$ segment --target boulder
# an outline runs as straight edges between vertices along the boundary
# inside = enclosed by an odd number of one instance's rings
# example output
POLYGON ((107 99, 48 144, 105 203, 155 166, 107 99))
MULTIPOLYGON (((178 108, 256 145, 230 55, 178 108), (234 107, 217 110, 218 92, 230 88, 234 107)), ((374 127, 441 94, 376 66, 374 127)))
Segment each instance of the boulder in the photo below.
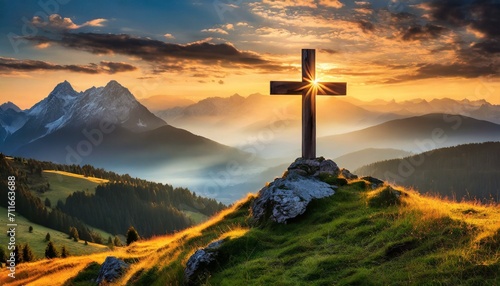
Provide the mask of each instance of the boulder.
POLYGON ((115 281, 122 276, 125 272, 129 265, 122 260, 112 256, 108 256, 105 260, 100 269, 96 282, 99 285, 106 285, 107 283, 111 283, 115 281))
POLYGON ((366 176, 361 178, 361 179, 367 181, 372 184, 371 185, 372 189, 375 189, 384 185, 384 181, 381 180, 370 176, 366 176))
POLYGON ((210 273, 209 268, 215 262, 218 255, 218 250, 222 244, 223 244, 224 240, 219 240, 209 244, 207 247, 198 250, 188 259, 184 273, 186 285, 199 285, 203 280, 206 276, 207 278, 210 273))
POLYGON ((258 196, 254 201, 252 205, 252 215, 255 220, 260 221, 267 219, 280 223, 286 223, 290 220, 304 213, 308 204, 314 199, 324 198, 333 195, 337 186, 328 184, 318 179, 319 174, 323 172, 334 175, 338 174, 339 170, 336 164, 330 160, 325 160, 321 158, 312 160, 298 158, 288 169, 288 173, 283 178, 279 178, 260 190, 258 196))
POLYGON ((359 179, 358 178, 358 176, 353 174, 348 170, 343 168, 341 171, 342 176, 346 179, 349 180, 359 179))
POLYGON ((321 174, 328 174, 334 176, 339 176, 340 170, 336 163, 331 160, 325 160, 323 157, 315 159, 309 159, 299 158, 294 161, 288 168, 288 173, 297 173, 304 176, 314 176, 318 177, 321 174))

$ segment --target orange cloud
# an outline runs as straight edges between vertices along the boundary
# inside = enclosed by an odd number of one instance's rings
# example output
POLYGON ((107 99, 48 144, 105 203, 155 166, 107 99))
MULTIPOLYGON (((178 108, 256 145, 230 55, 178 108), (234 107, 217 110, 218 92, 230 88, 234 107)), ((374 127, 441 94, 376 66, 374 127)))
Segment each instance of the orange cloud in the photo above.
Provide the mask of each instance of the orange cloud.
POLYGON ((345 5, 338 0, 320 0, 319 3, 320 5, 324 6, 331 7, 339 9, 343 7, 345 5))
POLYGON ((107 20, 102 18, 94 19, 86 22, 80 25, 75 24, 70 18, 60 16, 59 14, 53 14, 49 16, 47 21, 44 21, 41 17, 37 16, 33 17, 31 22, 34 26, 47 29, 54 30, 73 30, 78 29, 82 27, 88 26, 93 27, 103 27, 107 20))

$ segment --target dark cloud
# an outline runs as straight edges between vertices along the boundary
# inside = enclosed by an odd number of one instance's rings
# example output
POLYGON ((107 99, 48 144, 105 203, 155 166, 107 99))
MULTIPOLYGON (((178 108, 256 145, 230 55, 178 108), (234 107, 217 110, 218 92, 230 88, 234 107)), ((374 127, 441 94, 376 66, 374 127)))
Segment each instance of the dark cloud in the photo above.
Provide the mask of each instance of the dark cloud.
POLYGON ((468 63, 460 63, 445 64, 421 64, 417 66, 416 72, 412 74, 408 74, 387 80, 383 83, 398 83, 411 80, 416 80, 433 78, 450 77, 473 78, 496 76, 498 77, 499 69, 492 64, 482 65, 472 65, 468 63))
POLYGON ((197 42, 185 45, 170 43, 152 39, 135 37, 125 34, 68 33, 49 37, 48 36, 26 37, 27 40, 38 43, 51 43, 60 45, 67 48, 84 51, 95 54, 119 54, 136 57, 159 66, 156 71, 169 69, 160 66, 165 63, 177 63, 181 60, 196 61, 208 64, 212 64, 224 65, 234 67, 244 67, 258 69, 268 69, 281 70, 280 65, 264 59, 256 53, 241 51, 230 44, 215 44, 207 42, 197 42))
POLYGON ((473 50, 474 50, 479 53, 486 54, 495 54, 500 53, 500 39, 490 39, 492 40, 488 40, 473 44, 471 48, 473 50))
POLYGON ((415 26, 408 28, 404 34, 403 34, 402 38, 404 41, 427 40, 434 39, 438 38, 441 34, 447 30, 446 28, 439 26, 431 24, 427 24, 424 26, 415 26))
POLYGON ((87 65, 62 65, 36 60, 21 60, 17 59, 0 57, 0 74, 7 74, 17 72, 48 71, 66 71, 91 74, 100 74, 102 73, 113 74, 121 72, 133 71, 137 69, 135 66, 125 63, 103 61, 98 64, 91 63, 87 65))
POLYGON ((431 14, 434 20, 444 22, 458 27, 469 26, 485 34, 490 37, 500 37, 500 1, 496 0, 435 0, 429 3, 431 10, 431 14))
POLYGON ((339 52, 335 50, 331 49, 320 49, 320 52, 324 53, 333 54, 338 54, 339 52))
POLYGON ((100 65, 102 69, 106 70, 108 73, 112 74, 116 73, 121 72, 133 71, 137 69, 135 66, 125 63, 117 62, 101 61, 100 65))
POLYGON ((365 33, 371 32, 375 30, 375 28, 374 24, 369 21, 365 20, 360 20, 357 22, 359 26, 363 31, 365 33))
POLYGON ((433 21, 456 28, 460 28, 467 27, 479 32, 484 35, 483 39, 473 45, 471 52, 476 52, 488 54, 495 54, 499 53, 498 43, 500 43, 500 1, 496 0, 433 0, 429 5, 431 12, 431 16, 433 21))

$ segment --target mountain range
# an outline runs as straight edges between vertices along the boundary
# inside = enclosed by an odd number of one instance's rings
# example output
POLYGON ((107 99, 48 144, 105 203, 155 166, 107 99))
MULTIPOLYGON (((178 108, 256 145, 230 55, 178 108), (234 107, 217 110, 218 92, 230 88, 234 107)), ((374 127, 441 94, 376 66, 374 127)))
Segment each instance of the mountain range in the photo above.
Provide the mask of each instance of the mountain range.
MULTIPOLYGON (((264 146, 259 150, 259 154, 266 157, 284 157, 288 154, 300 152, 299 147, 294 149, 290 146, 300 146, 301 114, 301 97, 289 96, 268 96, 256 93, 245 97, 236 94, 228 98, 216 97, 208 98, 187 106, 180 106, 160 111, 154 113, 172 125, 189 130, 195 133, 227 145, 239 147, 243 149, 248 145, 259 144, 264 146), (233 136, 225 136, 226 132, 230 132, 233 136)), ((370 102, 366 102, 350 97, 317 97, 317 136, 322 137, 343 134, 378 125, 393 120, 424 115, 431 113, 437 113, 459 115, 500 124, 500 106, 491 104, 484 100, 455 100, 446 98, 436 99, 430 101, 419 99, 396 102, 377 99, 370 102)), ((336 157, 345 154, 327 153, 323 155, 336 157)), ((287 158, 286 162, 294 158, 287 158)))
MULTIPOLYGON (((114 80, 103 87, 93 87, 81 92, 76 92, 68 81, 57 85, 48 96, 27 110, 21 110, 13 103, 5 103, 0 108, 0 153, 68 164, 87 164, 160 182, 189 187, 204 196, 215 197, 225 203, 231 203, 261 184, 263 180, 268 181, 281 174, 279 166, 300 156, 301 102, 300 97, 251 95, 246 98, 236 94, 228 98, 208 98, 192 104, 184 100, 184 105, 152 113, 133 96, 130 91, 114 80)), ((318 155, 333 158, 340 157, 342 164, 353 170, 362 164, 356 158, 361 156, 366 164, 381 160, 399 158, 402 154, 419 153, 433 149, 461 144, 500 140, 500 125, 494 124, 497 106, 481 101, 443 99, 430 101, 416 100, 401 102, 377 100, 366 103, 353 98, 321 97, 317 100, 318 128, 318 155), (426 111, 457 112, 452 114, 443 113, 412 115, 426 111), (487 121, 469 117, 473 115, 491 120, 487 121), (381 149, 396 149, 382 153, 381 149), (362 150, 376 148, 373 152, 362 150)), ((158 97, 153 97, 150 102, 158 101, 158 97)))
POLYGON ((491 141, 500 141, 500 125, 488 121, 480 120, 460 115, 440 114, 437 113, 394 120, 385 123, 349 133, 318 138, 318 148, 326 156, 336 157, 347 153, 369 148, 393 148, 415 153, 420 153, 438 148, 446 147, 469 143, 475 143, 491 141))
MULTIPOLYGON (((116 81, 111 81, 104 87, 94 87, 82 92, 75 91, 69 82, 65 81, 57 85, 48 96, 26 111, 17 111, 11 108, 0 111, 3 129, 0 151, 7 154, 69 164, 89 164, 123 173, 129 173, 135 176, 199 189, 207 185, 207 180, 214 181, 213 177, 221 176, 221 172, 227 172, 228 166, 245 167, 248 161, 249 154, 169 125, 163 120, 157 117, 135 99, 133 95, 116 81)), ((226 181, 204 192, 209 194, 222 196, 218 186, 226 187, 235 183, 226 181)), ((252 164, 258 163, 259 158, 252 158, 252 164)))

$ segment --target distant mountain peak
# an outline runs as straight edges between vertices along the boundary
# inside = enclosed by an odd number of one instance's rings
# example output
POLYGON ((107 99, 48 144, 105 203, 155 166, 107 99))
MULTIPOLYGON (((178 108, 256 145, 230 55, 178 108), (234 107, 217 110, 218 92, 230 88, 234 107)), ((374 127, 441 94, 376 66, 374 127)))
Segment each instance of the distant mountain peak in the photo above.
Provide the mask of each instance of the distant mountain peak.
POLYGON ((58 95, 68 95, 75 96, 79 93, 75 91, 70 83, 66 80, 65 81, 58 84, 51 93, 51 94, 58 95))
POLYGON ((112 88, 113 87, 118 87, 125 88, 122 85, 115 80, 111 80, 107 83, 106 87, 112 88))
POLYGON ((17 112, 19 112, 22 110, 19 107, 10 101, 9 101, 5 103, 4 102, 1 106, 0 104, 0 110, 7 111, 5 110, 11 109, 17 112))

